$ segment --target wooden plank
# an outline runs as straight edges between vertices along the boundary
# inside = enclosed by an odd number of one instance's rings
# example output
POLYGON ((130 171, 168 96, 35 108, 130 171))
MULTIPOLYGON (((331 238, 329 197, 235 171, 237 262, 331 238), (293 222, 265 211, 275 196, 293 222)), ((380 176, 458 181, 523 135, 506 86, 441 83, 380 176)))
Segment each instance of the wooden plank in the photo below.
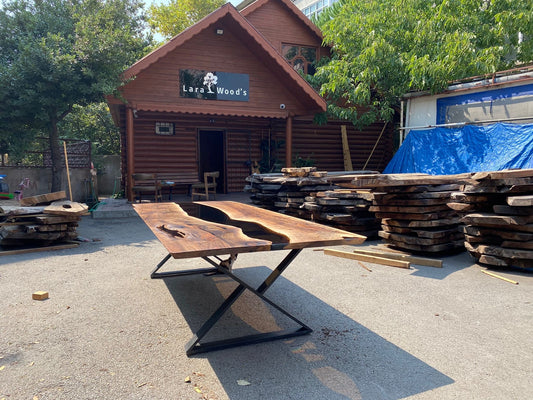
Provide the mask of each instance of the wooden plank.
POLYGON ((40 214, 42 215, 37 215, 33 218, 37 221, 42 224, 52 224, 69 223, 76 222, 80 220, 80 216, 78 215, 56 215, 40 214))
POLYGON ((376 218, 387 219, 407 220, 412 221, 419 221, 442 220, 446 220, 453 217, 457 215, 455 211, 445 211, 428 213, 422 214, 408 213, 404 213, 396 212, 398 213, 376 212, 376 218))
POLYGON ((449 207, 445 204, 440 205, 418 206, 408 206, 386 205, 375 205, 370 207, 369 211, 373 212, 388 213, 400 213, 405 214, 412 213, 414 214, 439 212, 440 211, 449 211, 449 207))
POLYGON ((79 246, 79 243, 70 243, 66 244, 62 244, 46 246, 26 248, 17 249, 9 250, 0 250, 0 256, 14 255, 46 251, 60 250, 74 248, 79 246))
POLYGON ((429 238, 425 238, 393 233, 381 231, 377 234, 381 237, 389 241, 406 243, 411 244, 423 246, 431 246, 435 245, 448 243, 455 240, 459 240, 463 238, 463 234, 458 232, 443 237, 429 238))
POLYGON ((391 218, 385 218, 381 220, 381 223, 387 225, 403 227, 410 228, 430 228, 456 225, 460 223, 460 217, 456 217, 454 218, 447 218, 435 220, 423 221, 419 221, 407 220, 391 218))
POLYGON ((523 196, 509 196, 507 199, 507 204, 511 206, 516 206, 520 207, 533 206, 533 195, 525 195, 523 196))
POLYGON ((520 241, 516 241, 506 240, 501 243, 501 247, 508 248, 520 249, 533 250, 533 241, 524 242, 520 241))
POLYGON ((365 241, 366 237, 338 229, 293 217, 287 216, 283 217, 278 213, 241 203, 229 201, 209 201, 195 203, 218 209, 234 220, 255 223, 274 233, 282 235, 289 239, 289 244, 284 248, 298 248, 314 246, 337 245, 346 244, 359 244, 365 241))
POLYGON ((354 177, 352 183, 359 187, 393 187, 404 186, 427 185, 457 184, 470 182, 471 173, 452 175, 432 175, 416 173, 407 173, 405 174, 387 174, 365 175, 354 177))
POLYGON ((413 264, 442 268, 443 264, 442 260, 409 255, 401 254, 397 253, 376 251, 360 249, 352 251, 355 253, 367 255, 372 255, 385 258, 407 261, 413 264))
POLYGON ((415 244, 405 243, 387 244, 407 250, 420 252, 427 253, 438 253, 457 250, 463 248, 463 241, 457 241, 435 245, 428 246, 424 246, 415 244))
POLYGON ((55 215, 84 215, 88 213, 88 206, 85 204, 70 201, 60 201, 54 202, 50 205, 44 208, 44 213, 55 215))
POLYGON ((332 197, 317 197, 316 201, 319 205, 330 206, 354 205, 355 204, 353 199, 343 199, 332 197))
POLYGON ((296 168, 292 167, 294 168, 282 168, 281 171, 284 174, 293 177, 304 177, 308 176, 310 172, 314 172, 318 169, 315 167, 304 167, 296 168))
POLYGON ((26 207, 16 206, 2 206, 0 209, 0 215, 9 216, 14 216, 35 214, 39 214, 43 213, 45 207, 43 206, 26 207))
POLYGON ((343 199, 360 199, 365 200, 371 202, 374 198, 374 193, 366 191, 365 192, 357 190, 349 189, 337 189, 335 190, 319 191, 316 193, 316 197, 333 197, 343 199))
POLYGON ((455 202, 468 203, 483 203, 489 201, 489 196, 481 195, 471 195, 461 192, 452 192, 450 196, 450 199, 455 202))
POLYGON ((479 254, 484 254, 503 258, 516 259, 533 260, 533 251, 520 249, 516 249, 504 248, 496 246, 484 245, 480 245, 474 246, 465 241, 465 246, 468 251, 479 254))
POLYGON ((377 197, 373 204, 377 206, 427 206, 446 205, 449 200, 447 196, 436 198, 421 198, 417 196, 405 198, 402 198, 405 196, 393 196, 388 199, 381 199, 377 197))
POLYGON ((481 255, 477 261, 480 263, 491 265, 491 266, 506 267, 510 266, 510 264, 507 260, 492 256, 485 255, 481 255))
POLYGON ((502 215, 519 215, 517 216, 523 215, 527 216, 529 215, 533 215, 533 207, 518 207, 506 205, 499 204, 495 204, 492 208, 494 212, 494 213, 502 215))
POLYGON ((400 268, 409 269, 410 267, 410 262, 388 258, 374 256, 362 254, 353 253, 330 249, 324 249, 324 254, 344 258, 373 263, 376 264, 391 266, 400 268))
POLYGON ((24 198, 20 200, 20 205, 25 206, 31 206, 43 203, 49 203, 53 201, 64 199, 66 198, 66 191, 59 191, 55 192, 28 197, 24 198))
POLYGON ((472 211, 476 210, 479 206, 477 204, 465 203, 459 203, 449 202, 451 203, 447 203, 447 206, 452 209, 456 211, 466 212, 467 211, 472 211))
POLYGON ((500 275, 484 270, 482 270, 482 273, 484 273, 488 275, 505 281, 510 283, 518 285, 518 282, 515 281, 504 277, 500 275))
POLYGON ((343 152, 344 170, 349 171, 353 170, 352 162, 347 133, 346 125, 341 125, 341 135, 343 152))
POLYGON ((23 241, 32 240, 53 242, 54 241, 64 241, 68 239, 74 239, 78 236, 76 232, 61 231, 41 232, 26 232, 25 230, 7 229, 4 227, 0 229, 0 244, 6 243, 8 241, 16 240, 23 241))
POLYGON ((406 234, 415 235, 419 237, 426 238, 440 238, 449 237, 455 234, 459 231, 457 226, 453 226, 447 229, 427 229, 405 228, 387 225, 382 224, 381 227, 383 231, 388 232, 402 234, 406 234))
POLYGON ((520 184, 512 183, 506 184, 505 182, 500 184, 492 186, 470 185, 464 185, 463 190, 465 193, 470 194, 480 193, 485 194, 517 193, 524 193, 533 191, 533 183, 529 184, 520 184))
POLYGON ((440 191, 432 192, 422 191, 424 192, 409 193, 405 192, 395 193, 374 193, 374 197, 376 204, 383 204, 395 199, 401 200, 430 199, 446 199, 447 202, 451 194, 456 192, 450 191, 440 191))
POLYGON ((529 177, 533 176, 533 169, 514 169, 512 170, 505 170, 497 171, 481 172, 473 174, 472 179, 476 180, 491 179, 503 179, 512 178, 529 177))
POLYGON ((489 236, 493 235, 503 239, 514 241, 522 241, 524 242, 533 241, 533 233, 513 231, 507 231, 507 230, 487 228, 469 225, 467 225, 462 227, 463 233, 474 236, 489 236))
POLYGON ((533 222, 533 215, 525 216, 514 216, 498 215, 487 213, 474 213, 465 215, 461 220, 461 222, 471 225, 479 225, 483 226, 487 225, 496 226, 521 226, 529 224, 533 222))

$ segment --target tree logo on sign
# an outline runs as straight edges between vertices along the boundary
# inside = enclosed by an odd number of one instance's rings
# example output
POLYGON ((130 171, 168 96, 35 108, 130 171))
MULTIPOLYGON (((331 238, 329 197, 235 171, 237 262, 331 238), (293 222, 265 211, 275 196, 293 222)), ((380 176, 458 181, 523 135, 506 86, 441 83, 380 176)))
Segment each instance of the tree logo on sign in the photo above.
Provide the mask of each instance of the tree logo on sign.
POLYGON ((215 93, 211 90, 211 86, 216 85, 218 80, 217 76, 212 73, 213 72, 209 72, 205 75, 203 83, 208 89, 208 93, 214 94, 212 93, 215 93))

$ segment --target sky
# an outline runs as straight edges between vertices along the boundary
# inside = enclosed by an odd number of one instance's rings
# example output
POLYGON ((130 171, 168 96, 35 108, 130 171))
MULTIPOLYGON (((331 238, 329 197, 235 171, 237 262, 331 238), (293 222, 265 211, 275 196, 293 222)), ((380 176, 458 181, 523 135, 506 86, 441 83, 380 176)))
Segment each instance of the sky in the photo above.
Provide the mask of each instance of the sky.
MULTIPOLYGON (((165 4, 171 2, 168 0, 144 0, 144 3, 148 6, 151 4, 165 4)), ((237 6, 243 0, 231 0, 228 2, 230 2, 235 6, 237 6)))

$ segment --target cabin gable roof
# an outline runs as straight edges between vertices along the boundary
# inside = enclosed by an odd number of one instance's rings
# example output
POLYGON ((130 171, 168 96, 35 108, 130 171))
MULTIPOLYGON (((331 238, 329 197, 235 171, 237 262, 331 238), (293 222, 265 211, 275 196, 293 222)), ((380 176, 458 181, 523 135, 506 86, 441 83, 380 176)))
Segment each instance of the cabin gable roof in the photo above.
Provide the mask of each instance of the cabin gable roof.
POLYGON ((243 16, 248 19, 253 19, 253 15, 259 12, 263 8, 264 8, 270 4, 274 3, 278 4, 288 11, 291 15, 301 23, 308 31, 314 35, 319 42, 322 42, 323 38, 322 34, 319 28, 306 17, 301 10, 300 10, 289 0, 257 0, 252 3, 246 6, 240 11, 243 16))
MULTIPOLYGON (((260 61, 262 66, 267 69, 266 73, 273 75, 278 82, 282 92, 285 91, 294 101, 293 114, 296 109, 296 115, 303 115, 304 109, 309 114, 325 111, 326 103, 310 85, 286 61, 280 54, 263 36, 258 30, 237 11, 233 5, 227 3, 178 35, 165 44, 138 61, 125 71, 123 75, 125 80, 129 80, 122 89, 125 99, 130 102, 129 94, 134 87, 139 91, 149 87, 150 78, 157 69, 157 63, 167 63, 171 60, 178 60, 177 55, 207 35, 214 35, 214 31, 221 26, 229 30, 235 39, 234 44, 239 42, 250 51, 249 55, 260 61)), ((258 107, 254 111, 246 110, 247 106, 242 104, 232 105, 227 102, 223 105, 218 102, 194 99, 190 104, 166 105, 144 102, 144 108, 159 111, 169 111, 191 113, 209 113, 231 115, 244 115, 262 117, 275 117, 282 118, 288 115, 289 109, 285 110, 278 103, 275 110, 269 104, 270 110, 261 111, 258 107)), ((124 104, 119 99, 109 97, 108 102, 114 104, 124 104)), ((231 70, 239 70, 238 62, 232 65, 231 70)), ((142 100, 137 99, 137 103, 142 103, 142 100)), ((133 107, 137 105, 129 103, 133 107)))

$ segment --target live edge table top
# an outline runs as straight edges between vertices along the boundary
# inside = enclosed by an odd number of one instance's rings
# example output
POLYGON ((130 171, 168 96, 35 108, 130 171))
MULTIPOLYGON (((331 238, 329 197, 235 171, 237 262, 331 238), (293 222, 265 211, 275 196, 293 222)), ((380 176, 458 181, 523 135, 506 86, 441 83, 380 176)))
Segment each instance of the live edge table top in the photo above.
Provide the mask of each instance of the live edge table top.
POLYGON ((201 201, 179 204, 173 203, 153 203, 133 204, 134 209, 174 258, 187 258, 261 251, 353 244, 361 244, 366 238, 360 235, 241 203, 229 201, 201 201))

